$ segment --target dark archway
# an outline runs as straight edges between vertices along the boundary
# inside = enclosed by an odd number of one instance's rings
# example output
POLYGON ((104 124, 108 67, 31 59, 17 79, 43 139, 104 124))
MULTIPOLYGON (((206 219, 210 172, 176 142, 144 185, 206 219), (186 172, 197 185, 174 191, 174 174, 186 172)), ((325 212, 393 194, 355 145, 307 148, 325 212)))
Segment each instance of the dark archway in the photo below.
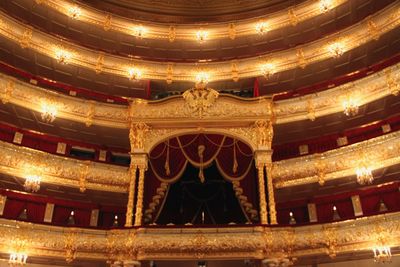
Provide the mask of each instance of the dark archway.
POLYGON ((246 217, 235 194, 232 183, 224 179, 218 170, 214 163, 208 168, 204 170, 205 181, 203 183, 199 180, 198 175, 199 170, 188 163, 185 171, 180 179, 175 183, 170 185, 165 201, 158 218, 156 224, 166 224, 170 223, 177 224, 212 224, 247 223, 246 217))

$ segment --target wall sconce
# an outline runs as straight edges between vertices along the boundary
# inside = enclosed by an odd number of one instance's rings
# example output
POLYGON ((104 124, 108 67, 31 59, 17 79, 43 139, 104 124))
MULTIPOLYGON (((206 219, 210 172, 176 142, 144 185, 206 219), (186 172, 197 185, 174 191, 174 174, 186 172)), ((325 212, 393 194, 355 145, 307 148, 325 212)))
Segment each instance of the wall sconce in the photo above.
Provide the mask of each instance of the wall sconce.
POLYGON ((269 79, 272 75, 276 73, 276 69, 275 64, 271 63, 266 63, 262 65, 261 66, 261 72, 263 76, 267 79, 269 79))
POLYGON ((329 11, 331 8, 332 10, 333 5, 333 1, 331 0, 320 0, 319 2, 319 6, 321 13, 325 13, 329 11))
POLYGON ((44 100, 41 104, 41 116, 42 120, 48 123, 52 123, 55 120, 58 110, 55 104, 45 102, 44 100))
POLYGON ((75 225, 74 211, 71 211, 70 216, 68 218, 67 224, 70 225, 75 225))
POLYGON ((70 6, 68 9, 68 16, 72 18, 73 19, 78 19, 80 17, 81 13, 81 9, 77 6, 70 6))
POLYGON ((196 81, 196 88, 199 89, 204 89, 207 85, 210 80, 210 74, 206 72, 198 72, 196 75, 195 79, 196 81))
POLYGON ((344 109, 344 114, 347 116, 354 116, 358 114, 359 108, 359 101, 357 98, 349 96, 348 98, 344 100, 342 104, 344 109))
POLYGON ((338 58, 344 54, 346 46, 345 45, 342 41, 338 41, 333 43, 332 43, 328 45, 327 49, 329 53, 330 53, 332 57, 337 58, 338 58))
POLYGON ((360 185, 362 185, 371 184, 373 181, 374 180, 371 167, 367 166, 363 163, 361 166, 356 169, 357 181, 360 185))
POLYGON ((10 266, 25 265, 28 257, 29 256, 25 253, 20 253, 12 252, 14 253, 10 253, 9 261, 8 262, 10 266))
POLYGON ((201 29, 196 32, 196 36, 197 42, 198 40, 201 44, 202 43, 208 39, 208 32, 202 29, 201 29))
POLYGON ((139 25, 135 27, 134 26, 133 32, 134 36, 141 38, 144 36, 147 31, 147 30, 144 26, 140 25, 139 25))
POLYGON ((334 205, 332 209, 333 209, 333 219, 334 221, 339 220, 341 219, 339 214, 337 210, 337 207, 334 205))
POLYGON ((68 64, 70 61, 72 57, 72 53, 64 49, 58 47, 56 48, 55 49, 55 58, 58 62, 59 63, 64 64, 68 64))
POLYGON ((25 178, 24 188, 26 191, 35 192, 39 191, 40 187, 41 177, 38 175, 26 175, 25 178))
POLYGON ((378 247, 374 247, 373 249, 374 257, 374 261, 380 263, 386 263, 391 262, 391 256, 392 258, 391 249, 389 246, 380 246, 378 247))
POLYGON ((118 227, 119 226, 118 219, 118 215, 116 215, 114 216, 113 227, 118 227))
POLYGON ((255 26, 255 28, 257 33, 262 35, 263 34, 268 32, 269 30, 269 25, 268 23, 264 21, 262 21, 258 22, 255 26))
POLYGON ((292 224, 296 224, 296 221, 294 217, 293 212, 290 212, 289 215, 290 217, 289 224, 294 225, 292 224))
POLYGON ((128 72, 128 76, 129 80, 135 80, 133 81, 140 80, 142 76, 142 71, 140 69, 133 67, 131 68, 129 68, 127 72, 128 72))

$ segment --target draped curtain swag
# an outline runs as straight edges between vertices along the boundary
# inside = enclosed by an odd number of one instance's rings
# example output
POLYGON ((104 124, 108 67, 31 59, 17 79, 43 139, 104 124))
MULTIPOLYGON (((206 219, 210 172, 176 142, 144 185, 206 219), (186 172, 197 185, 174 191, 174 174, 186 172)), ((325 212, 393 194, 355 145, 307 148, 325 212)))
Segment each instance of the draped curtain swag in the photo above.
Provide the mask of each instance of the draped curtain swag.
POLYGON ((163 202, 168 192, 168 185, 177 181, 185 171, 187 164, 190 164, 199 169, 198 177, 202 183, 208 178, 202 173, 204 169, 215 163, 222 176, 228 181, 234 184, 233 188, 245 213, 253 220, 257 220, 257 196, 256 173, 253 158, 253 153, 250 147, 239 140, 226 136, 215 134, 195 134, 176 137, 159 144, 152 150, 149 156, 149 170, 146 174, 145 217, 145 222, 153 222, 157 219, 157 214, 162 208, 163 202))

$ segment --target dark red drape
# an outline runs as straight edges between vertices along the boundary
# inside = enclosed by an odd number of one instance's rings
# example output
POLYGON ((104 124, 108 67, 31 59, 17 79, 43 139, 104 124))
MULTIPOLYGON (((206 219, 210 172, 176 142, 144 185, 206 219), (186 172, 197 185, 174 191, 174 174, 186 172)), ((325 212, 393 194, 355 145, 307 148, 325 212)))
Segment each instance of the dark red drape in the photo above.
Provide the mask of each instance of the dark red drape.
POLYGON ((253 92, 253 97, 257 97, 260 96, 259 87, 259 79, 256 77, 254 81, 253 92))
POLYGON ((42 223, 43 221, 46 207, 46 203, 31 202, 26 203, 27 215, 28 221, 29 221, 37 223, 42 223))
POLYGON ((17 219, 18 217, 22 212, 25 207, 26 209, 26 202, 23 202, 25 201, 15 199, 7 198, 4 209, 3 214, 4 217, 10 219, 17 219))
POLYGON ((218 134, 191 134, 177 137, 159 144, 150 152, 150 167, 146 174, 146 189, 144 198, 145 216, 151 210, 153 210, 151 216, 153 220, 161 207, 166 194, 160 194, 160 187, 162 182, 171 183, 176 182, 183 173, 187 164, 191 164, 200 169, 201 164, 205 169, 215 161, 223 177, 231 182, 238 181, 238 185, 242 191, 242 195, 247 199, 246 205, 251 204, 254 209, 258 210, 257 185, 256 172, 253 160, 253 153, 250 147, 244 143, 236 139, 218 134), (155 204, 158 204, 154 210, 155 204))
POLYGON ((54 208, 52 222, 55 224, 61 225, 65 225, 68 223, 68 219, 70 215, 73 208, 69 207, 59 206, 55 206, 54 208))

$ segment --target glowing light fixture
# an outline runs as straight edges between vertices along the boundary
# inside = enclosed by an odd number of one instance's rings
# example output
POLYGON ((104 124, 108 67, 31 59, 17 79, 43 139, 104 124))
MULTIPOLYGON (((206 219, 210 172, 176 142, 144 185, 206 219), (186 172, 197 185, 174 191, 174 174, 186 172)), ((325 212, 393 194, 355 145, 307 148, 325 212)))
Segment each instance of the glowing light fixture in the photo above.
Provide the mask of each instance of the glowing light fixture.
POLYGON ((25 179, 24 187, 26 191, 35 192, 39 191, 40 187, 41 177, 38 175, 27 175, 26 174, 25 179))
POLYGON ((391 256, 392 258, 391 249, 389 246, 380 246, 378 247, 373 248, 374 256, 374 261, 380 263, 386 263, 391 262, 391 256))
POLYGON ((372 183, 374 179, 372 173, 372 168, 363 163, 361 166, 356 169, 357 181, 360 185, 371 184, 372 183))
POLYGON ((335 58, 337 58, 343 55, 345 51, 345 47, 346 48, 344 43, 340 41, 332 43, 327 47, 328 52, 335 58))
POLYGON ((276 69, 275 64, 271 63, 266 63, 261 66, 261 72, 264 77, 268 79, 271 76, 276 73, 276 69))
POLYGON ((333 4, 333 0, 320 0, 319 3, 319 7, 321 12, 324 13, 328 12, 331 8, 332 10, 333 4))
POLYGON ((289 215, 290 217, 289 224, 296 224, 296 221, 294 217, 293 212, 290 212, 289 215))
POLYGON ((198 72, 195 79, 196 81, 196 88, 202 89, 206 87, 206 86, 210 80, 210 74, 206 72, 198 72))
POLYGON ((72 57, 72 53, 64 49, 57 47, 55 50, 55 57, 58 62, 59 63, 64 64, 68 64, 70 61, 72 57))
POLYGON ((54 121, 56 117, 58 110, 55 104, 50 103, 43 101, 41 105, 41 116, 42 120, 48 123, 50 123, 54 121))
POLYGON ((269 31, 269 25, 268 23, 264 21, 262 21, 258 22, 255 26, 256 32, 259 34, 263 34, 269 31))
POLYGON ((24 253, 20 253, 12 252, 14 253, 10 253, 9 261, 8 262, 10 266, 14 266, 25 265, 28 257, 28 255, 24 253))
POLYGON ((208 38, 208 32, 202 29, 198 30, 196 33, 196 37, 197 41, 199 41, 201 43, 207 40, 208 38))
POLYGON ((333 211, 333 219, 334 221, 339 220, 341 219, 336 206, 335 204, 332 209, 333 211))
POLYGON ((132 81, 140 80, 142 76, 142 71, 139 69, 135 67, 130 67, 132 68, 129 68, 127 72, 128 72, 128 76, 129 80, 134 80, 132 81))
POLYGON ((358 114, 359 108, 359 100, 353 97, 349 97, 345 100, 344 100, 342 104, 344 109, 344 114, 347 116, 354 116, 358 114))
POLYGON ((134 26, 133 33, 134 35, 140 38, 141 38, 146 34, 147 30, 144 26, 140 25, 139 25, 135 27, 134 26))
POLYGON ((119 223, 118 220, 118 216, 116 215, 114 216, 113 227, 118 227, 119 223))
POLYGON ((74 19, 78 19, 81 14, 81 9, 77 6, 72 6, 68 8, 68 16, 74 19))

